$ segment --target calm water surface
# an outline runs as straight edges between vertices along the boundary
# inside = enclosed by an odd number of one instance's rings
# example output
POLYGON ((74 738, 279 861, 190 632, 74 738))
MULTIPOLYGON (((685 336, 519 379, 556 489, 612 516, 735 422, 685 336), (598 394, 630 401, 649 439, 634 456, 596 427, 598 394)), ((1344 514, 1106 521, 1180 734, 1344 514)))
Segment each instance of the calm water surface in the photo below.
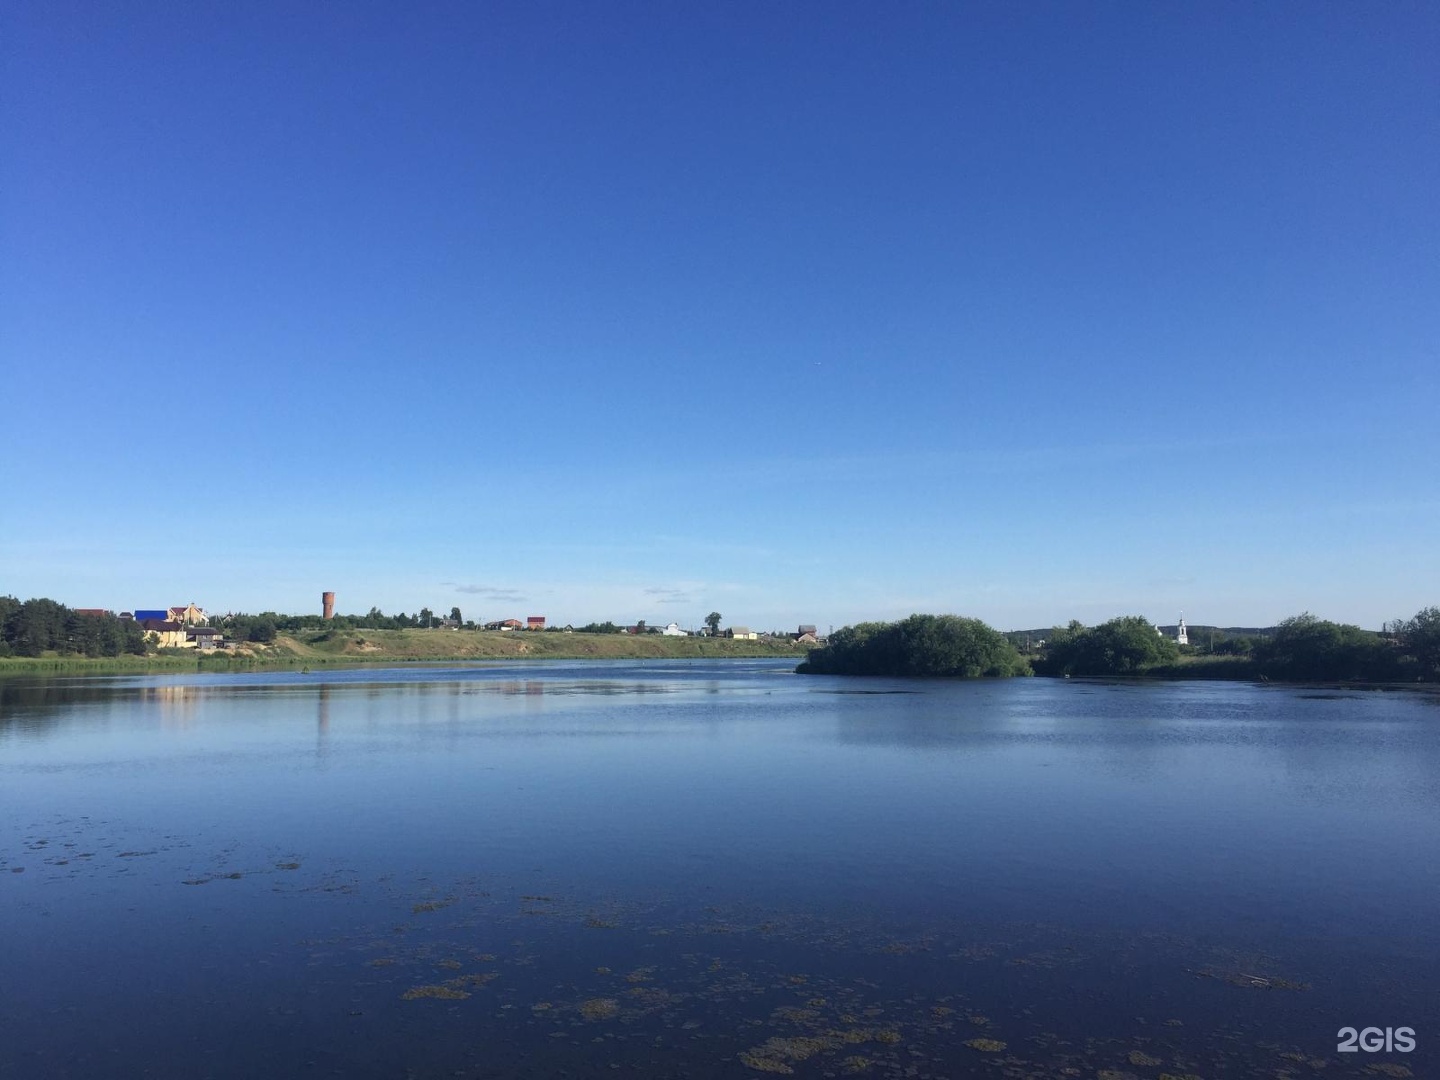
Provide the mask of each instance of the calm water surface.
POLYGON ((1139 686, 1041 680, 967 683, 799 678, 773 662, 543 663, 466 668, 0 681, 0 1077, 759 1077, 771 1073, 818 1077, 1440 1077, 1440 697, 1421 693, 1324 691, 1217 684, 1139 686), (1337 1031, 1344 1026, 1414 1027, 1415 1051, 1337 1053, 1337 1031))

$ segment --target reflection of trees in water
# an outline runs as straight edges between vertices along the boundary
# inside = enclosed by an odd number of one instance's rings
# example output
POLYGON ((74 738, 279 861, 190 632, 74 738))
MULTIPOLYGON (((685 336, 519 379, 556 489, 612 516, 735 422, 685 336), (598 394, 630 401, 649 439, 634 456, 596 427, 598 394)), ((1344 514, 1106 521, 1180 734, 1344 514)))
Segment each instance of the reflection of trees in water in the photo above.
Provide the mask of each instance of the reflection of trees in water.
POLYGON ((1055 750, 1074 768, 1129 782, 1200 782, 1208 772, 1223 777, 1226 789, 1279 784, 1289 796, 1321 804, 1440 802, 1440 745, 1430 710, 1440 706, 1440 695, 1429 692, 1321 692, 1240 684, 1028 680, 991 685, 920 680, 877 680, 877 689, 856 692, 848 686, 820 691, 832 716, 835 741, 847 745, 987 753, 1055 750))

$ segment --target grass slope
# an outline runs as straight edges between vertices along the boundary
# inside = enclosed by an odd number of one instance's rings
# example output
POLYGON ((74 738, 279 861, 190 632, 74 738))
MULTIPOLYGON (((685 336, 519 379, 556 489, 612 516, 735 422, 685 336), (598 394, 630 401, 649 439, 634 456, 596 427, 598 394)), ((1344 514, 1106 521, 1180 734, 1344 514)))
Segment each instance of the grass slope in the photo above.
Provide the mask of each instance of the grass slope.
POLYGON ((0 658, 0 674, 78 673, 93 674, 156 671, 222 670, 331 664, 547 659, 600 659, 794 657, 798 663, 810 647, 783 641, 746 641, 653 635, 459 631, 406 629, 384 630, 309 631, 279 635, 273 645, 243 645, 239 650, 201 654, 192 650, 167 650, 161 655, 87 659, 83 657, 0 658))
POLYGON ((796 646, 787 641, 747 641, 654 635, 463 631, 405 629, 384 631, 374 630, 317 631, 280 636, 269 651, 309 662, 384 660, 420 661, 501 659, 664 658, 804 656, 809 646, 796 646))

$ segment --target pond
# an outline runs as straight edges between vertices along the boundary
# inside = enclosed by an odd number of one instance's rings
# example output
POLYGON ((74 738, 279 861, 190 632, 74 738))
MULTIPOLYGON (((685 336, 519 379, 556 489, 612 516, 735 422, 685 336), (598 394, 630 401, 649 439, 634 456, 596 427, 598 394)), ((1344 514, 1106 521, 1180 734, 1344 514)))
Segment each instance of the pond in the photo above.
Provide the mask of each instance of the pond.
POLYGON ((801 677, 774 661, 609 662, 254 674, 0 680, 0 1077, 763 1077, 1355 1077, 1436 1075, 1440 979, 1440 696, 1205 683, 1151 685, 1030 679, 972 682, 801 677), (1388 1047, 1338 1051, 1343 1027, 1392 1029, 1388 1047))

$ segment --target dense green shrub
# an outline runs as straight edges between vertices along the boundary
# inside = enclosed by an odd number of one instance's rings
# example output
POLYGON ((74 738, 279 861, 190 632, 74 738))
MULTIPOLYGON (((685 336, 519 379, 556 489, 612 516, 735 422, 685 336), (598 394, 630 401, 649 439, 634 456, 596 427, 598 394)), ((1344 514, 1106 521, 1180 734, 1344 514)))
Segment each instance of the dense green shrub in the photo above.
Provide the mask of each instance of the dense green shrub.
POLYGON ((1269 678, 1291 681, 1338 680, 1366 680, 1381 681, 1404 677, 1407 668, 1413 668, 1413 661, 1408 664, 1401 650, 1377 634, 1349 624, 1338 624, 1304 613, 1282 621, 1271 636, 1255 645, 1254 656, 1262 674, 1269 678))
POLYGON ((1151 621, 1141 616, 1125 616, 1088 628, 1077 622, 1071 622, 1068 627, 1055 629, 1046 644, 1046 655, 1039 667, 1041 674, 1089 676, 1135 675, 1157 665, 1174 663, 1180 655, 1179 647, 1174 641, 1160 634, 1151 621))
POLYGON ((865 623, 843 628, 831 636, 824 647, 812 651, 796 671, 807 674, 976 677, 1001 677, 1031 674, 1028 664, 1002 634, 976 619, 947 615, 915 615, 897 623, 865 623))

